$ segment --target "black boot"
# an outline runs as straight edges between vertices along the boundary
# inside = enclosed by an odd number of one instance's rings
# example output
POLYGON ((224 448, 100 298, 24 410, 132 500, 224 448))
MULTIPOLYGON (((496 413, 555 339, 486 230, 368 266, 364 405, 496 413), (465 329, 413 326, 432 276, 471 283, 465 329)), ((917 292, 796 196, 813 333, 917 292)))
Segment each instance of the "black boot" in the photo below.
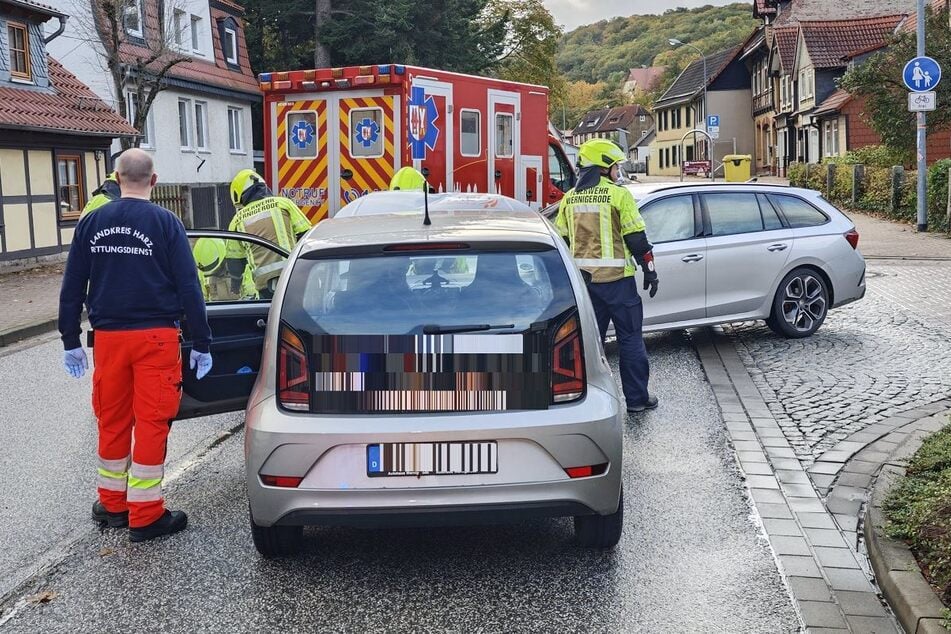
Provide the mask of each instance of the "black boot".
POLYGON ((181 511, 172 511, 166 510, 164 514, 156 521, 144 527, 134 528, 129 529, 130 542, 140 542, 149 540, 166 535, 176 533, 186 528, 187 524, 187 515, 181 511))
POLYGON ((124 528, 128 526, 128 511, 114 513, 107 511, 99 501, 95 501, 92 507, 92 519, 102 525, 105 525, 111 528, 124 528))
POLYGON ((648 396, 647 401, 641 404, 635 405, 628 405, 626 410, 630 413, 637 413, 657 408, 658 404, 658 399, 653 396, 648 396))

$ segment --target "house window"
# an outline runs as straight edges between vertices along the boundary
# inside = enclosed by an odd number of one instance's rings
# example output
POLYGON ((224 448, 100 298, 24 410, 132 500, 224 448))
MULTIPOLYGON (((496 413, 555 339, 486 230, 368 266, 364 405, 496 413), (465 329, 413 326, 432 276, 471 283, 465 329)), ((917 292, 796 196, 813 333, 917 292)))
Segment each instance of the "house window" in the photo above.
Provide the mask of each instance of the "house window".
POLYGON ((244 150, 243 145, 242 131, 243 127, 243 109, 239 108, 229 107, 228 110, 229 136, 229 147, 232 152, 239 153, 243 153, 244 150))
POLYGON ((800 101, 804 101, 813 97, 814 95, 814 76, 811 69, 804 69, 800 71, 799 85, 800 83, 800 101))
POLYGON ((194 105, 195 129, 195 148, 201 150, 207 150, 207 102, 196 101, 194 105))
POLYGON ((238 65, 237 48, 237 36, 235 30, 226 27, 223 31, 224 37, 222 43, 224 57, 228 63, 238 65))
POLYGON ((191 149, 191 143, 190 120, 191 100, 183 99, 179 99, 178 104, 179 121, 180 145, 183 150, 191 149))
POLYGON ((641 123, 645 123, 646 121, 646 115, 642 114, 640 115, 639 116, 639 122, 641 123))
POLYGON ((513 157, 513 115, 509 114, 496 114, 496 122, 495 157, 508 158, 513 157))
POLYGON ((25 25, 11 22, 8 22, 8 29, 10 56, 10 72, 13 77, 29 80, 31 79, 31 74, 28 30, 25 25))
POLYGON ((199 16, 191 15, 190 22, 190 26, 191 44, 193 52, 197 53, 201 53, 201 42, 202 20, 199 16))
POLYGON ((477 157, 481 155, 481 113, 476 110, 462 110, 460 114, 460 146, 462 156, 477 157))
MULTIPOLYGON (((139 131, 140 135, 140 147, 149 148, 153 147, 151 141, 151 112, 146 115, 144 122, 141 122, 139 131)), ((127 109, 127 118, 131 126, 138 127, 135 122, 139 108, 138 99, 135 93, 129 92, 126 97, 127 109)))
POLYGON ((838 120, 833 121, 826 121, 824 124, 824 150, 825 156, 838 156, 839 152, 838 133, 838 120))
POLYGON ((59 215, 61 221, 76 220, 85 204, 82 173, 82 161, 80 156, 74 155, 59 155, 57 159, 57 169, 59 200, 59 215))
POLYGON ((173 15, 173 35, 175 44, 180 47, 184 46, 185 40, 185 36, 184 32, 185 28, 185 12, 179 9, 175 9, 173 15))
POLYGON ((142 21, 142 11, 141 0, 129 0, 127 4, 124 6, 122 18, 123 22, 123 27, 127 33, 133 36, 141 38, 143 36, 142 21))

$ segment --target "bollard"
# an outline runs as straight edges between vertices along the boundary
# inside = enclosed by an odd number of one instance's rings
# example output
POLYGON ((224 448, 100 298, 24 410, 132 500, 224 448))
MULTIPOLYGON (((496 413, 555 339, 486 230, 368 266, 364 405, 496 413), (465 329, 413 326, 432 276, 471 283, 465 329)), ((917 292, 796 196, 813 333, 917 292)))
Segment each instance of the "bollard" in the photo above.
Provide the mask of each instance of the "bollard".
POLYGON ((947 197, 946 220, 946 232, 951 234, 951 168, 949 168, 947 184, 947 197))
POLYGON ((890 213, 894 216, 898 216, 900 211, 901 203, 901 190, 904 179, 904 170, 902 166, 894 166, 891 173, 890 200, 890 213))
POLYGON ((859 202, 864 193, 864 186, 865 172, 864 165, 858 164, 852 166, 852 192, 851 197, 853 206, 858 207, 859 202))

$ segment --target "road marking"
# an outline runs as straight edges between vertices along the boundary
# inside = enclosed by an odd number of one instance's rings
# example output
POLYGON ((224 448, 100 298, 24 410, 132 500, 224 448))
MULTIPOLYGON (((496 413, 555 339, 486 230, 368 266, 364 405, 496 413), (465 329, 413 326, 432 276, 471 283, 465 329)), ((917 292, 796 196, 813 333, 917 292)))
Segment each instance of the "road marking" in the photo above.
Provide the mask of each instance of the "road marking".
MULTIPOLYGON (((102 529, 93 524, 92 528, 88 527, 78 528, 56 543, 36 559, 34 563, 14 573, 10 584, 5 584, 7 589, 0 588, 0 610, 18 595, 23 595, 27 586, 40 576, 53 572, 55 568, 74 552, 74 547, 85 539, 97 538, 102 529)), ((242 422, 214 436, 207 445, 201 443, 175 462, 173 467, 163 480, 163 488, 167 489, 186 473, 200 465, 211 456, 213 452, 244 427, 243 419, 242 422)), ((15 613, 29 605, 28 596, 21 596, 9 611, 0 618, 0 626, 9 621, 15 613)))

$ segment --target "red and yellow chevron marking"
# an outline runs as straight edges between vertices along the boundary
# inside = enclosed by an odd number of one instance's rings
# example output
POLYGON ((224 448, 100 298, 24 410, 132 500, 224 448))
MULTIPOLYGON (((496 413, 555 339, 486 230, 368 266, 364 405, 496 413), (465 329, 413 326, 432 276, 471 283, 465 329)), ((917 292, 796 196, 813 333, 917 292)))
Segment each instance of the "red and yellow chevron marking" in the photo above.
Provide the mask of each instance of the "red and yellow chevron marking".
POLYGON ((327 104, 326 100, 313 100, 278 104, 277 115, 278 165, 277 194, 286 196, 294 200, 313 224, 327 217, 329 208, 329 198, 331 194, 329 190, 327 104), (317 149, 316 159, 289 159, 287 153, 287 114, 296 111, 317 111, 316 137, 317 149), (319 205, 311 204, 317 200, 321 200, 319 205), (324 189, 322 197, 318 190, 324 189))
POLYGON ((395 151, 394 140, 394 125, 393 96, 340 99, 339 119, 341 146, 340 158, 342 170, 350 170, 354 176, 349 180, 341 179, 339 193, 342 207, 348 202, 345 193, 355 189, 358 196, 366 192, 388 189, 393 173, 395 151), (384 140, 384 155, 379 158, 352 157, 350 150, 352 135, 350 128, 350 110, 362 108, 381 108, 383 112, 382 132, 384 140))

